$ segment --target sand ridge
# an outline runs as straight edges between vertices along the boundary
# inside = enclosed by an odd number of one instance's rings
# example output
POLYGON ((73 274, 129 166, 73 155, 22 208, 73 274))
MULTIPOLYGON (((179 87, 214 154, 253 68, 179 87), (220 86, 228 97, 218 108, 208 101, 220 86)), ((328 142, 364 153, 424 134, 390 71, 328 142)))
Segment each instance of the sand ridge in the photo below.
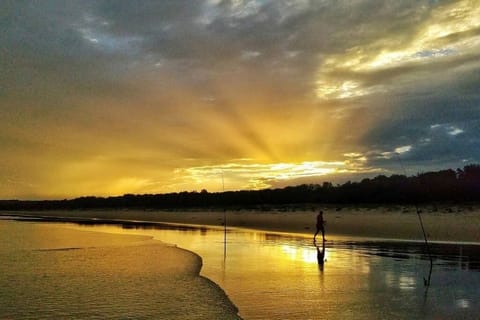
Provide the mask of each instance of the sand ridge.
MULTIPOLYGON (((411 240, 424 240, 416 210, 413 206, 343 207, 329 205, 327 206, 317 206, 315 210, 289 211, 282 210, 260 211, 249 210, 209 211, 154 211, 132 210, 97 210, 22 212, 6 212, 2 214, 26 214, 32 216, 45 216, 61 218, 102 219, 106 221, 119 220, 131 220, 135 221, 176 223, 215 226, 219 227, 223 226, 225 216, 229 227, 240 227, 259 230, 313 234, 315 230, 315 223, 316 215, 319 209, 325 212, 327 234, 333 235, 411 240)), ((473 242, 480 243, 480 206, 425 206, 419 207, 426 231, 429 239, 435 241, 458 242, 473 242)))

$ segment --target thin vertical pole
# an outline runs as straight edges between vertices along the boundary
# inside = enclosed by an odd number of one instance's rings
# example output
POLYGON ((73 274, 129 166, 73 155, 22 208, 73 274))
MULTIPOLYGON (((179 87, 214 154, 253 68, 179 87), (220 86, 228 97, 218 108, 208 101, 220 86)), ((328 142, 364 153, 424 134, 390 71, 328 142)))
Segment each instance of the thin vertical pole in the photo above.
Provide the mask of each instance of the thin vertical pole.
POLYGON ((433 266, 433 259, 431 254, 427 236, 425 231, 422 218, 420 212, 417 205, 415 205, 417 213, 420 223, 426 246, 427 253, 429 257, 430 262, 430 266, 428 278, 426 280, 424 277, 424 285, 428 287, 430 285, 431 277, 433 266))
MULTIPOLYGON (((227 234, 227 221, 226 210, 224 206, 224 218, 223 216, 224 224, 224 261, 226 258, 226 252, 227 234)), ((224 173, 222 169, 222 184, 223 196, 225 192, 224 176, 224 173)))
MULTIPOLYGON (((427 287, 431 286, 430 285, 431 277, 433 266, 433 260, 430 249, 427 236, 425 230, 423 223, 422 217, 421 216, 421 212, 418 207, 417 203, 415 200, 415 205, 417 216, 418 216, 422 231, 426 248, 427 253, 430 261, 430 265, 429 274, 427 280, 424 276, 424 285, 427 287)), ((407 173, 399 154, 395 153, 396 154, 402 168, 407 178, 407 173)))

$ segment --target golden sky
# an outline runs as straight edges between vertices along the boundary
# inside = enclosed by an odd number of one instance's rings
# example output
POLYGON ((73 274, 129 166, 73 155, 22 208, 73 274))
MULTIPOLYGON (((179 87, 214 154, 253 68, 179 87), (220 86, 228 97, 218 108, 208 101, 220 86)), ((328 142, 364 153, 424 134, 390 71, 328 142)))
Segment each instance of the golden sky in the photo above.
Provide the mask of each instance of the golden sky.
POLYGON ((480 160, 480 1, 341 1, 280 0, 130 1, 7 1, 0 3, 0 122, 0 199, 68 198, 86 195, 120 195, 126 193, 156 193, 198 190, 221 191, 223 175, 225 190, 256 189, 328 181, 338 182, 381 174, 404 173, 395 154, 399 154, 409 174, 431 170, 462 167, 480 160))

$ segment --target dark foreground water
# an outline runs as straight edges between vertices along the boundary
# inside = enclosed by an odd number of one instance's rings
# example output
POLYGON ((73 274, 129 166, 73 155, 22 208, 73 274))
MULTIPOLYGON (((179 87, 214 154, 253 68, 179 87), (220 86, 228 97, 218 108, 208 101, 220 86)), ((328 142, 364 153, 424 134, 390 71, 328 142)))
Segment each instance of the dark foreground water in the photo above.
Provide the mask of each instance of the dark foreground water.
MULTIPOLYGON (((271 233, 240 229, 228 229, 225 248, 223 229, 203 227, 126 223, 113 225, 85 225, 63 224, 64 227, 124 234, 150 235, 160 240, 198 253, 203 259, 202 274, 220 285, 240 311, 240 315, 246 319, 480 319, 480 283, 479 246, 463 244, 433 244, 434 263, 430 287, 424 287, 424 278, 428 278, 430 264, 421 243, 365 239, 351 239, 328 237, 324 252, 322 246, 315 247, 310 236, 271 233), (319 264, 319 256, 323 251, 326 262, 319 264)), ((149 283, 138 281, 133 287, 125 286, 120 290, 137 290, 144 284, 149 291, 149 283)), ((185 299, 168 302, 180 305, 191 300, 186 291, 185 299)), ((97 296, 92 297, 91 303, 100 302, 104 293, 99 291, 97 296)), ((125 292, 108 292, 115 296, 125 292)), ((66 277, 61 280, 68 284, 70 278, 66 277)), ((154 293, 169 296, 162 291, 154 293)), ((0 298, 5 299, 5 292, 0 298)), ((152 308, 146 303, 145 308, 152 308)), ((199 300, 195 303, 206 303, 199 300)))

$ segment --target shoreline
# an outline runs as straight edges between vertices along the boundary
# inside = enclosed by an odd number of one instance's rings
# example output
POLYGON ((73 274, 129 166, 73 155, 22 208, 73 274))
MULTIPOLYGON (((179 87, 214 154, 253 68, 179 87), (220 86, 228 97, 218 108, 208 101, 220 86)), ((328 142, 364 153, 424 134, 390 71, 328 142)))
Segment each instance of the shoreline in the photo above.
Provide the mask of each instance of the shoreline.
MULTIPOLYGON (((273 211, 269 212, 245 210, 229 211, 151 211, 129 210, 77 210, 73 211, 0 211, 0 216, 18 216, 34 220, 44 218, 59 222, 102 223, 106 224, 115 223, 180 224, 223 228, 224 214, 227 219, 227 226, 263 231, 313 235, 315 231, 315 222, 317 211, 303 211, 293 212, 273 211)), ((424 241, 418 218, 414 208, 396 207, 382 207, 372 208, 350 207, 339 210, 332 207, 322 207, 327 222, 326 227, 327 235, 336 237, 377 238, 404 241, 424 241)), ((436 242, 465 243, 480 244, 480 208, 475 207, 471 210, 450 206, 436 211, 426 208, 421 208, 423 221, 429 241, 436 242)))
MULTIPOLYGON (((120 226, 125 223, 126 229, 134 225, 145 226, 163 225, 192 226, 199 228, 204 227, 218 229, 223 229, 223 212, 179 212, 175 213, 165 212, 114 211, 104 212, 100 211, 14 212, 0 212, 0 216, 23 217, 18 219, 35 222, 55 222, 60 223, 64 222, 94 224, 115 224, 120 226), (162 218, 176 221, 156 221, 162 218), (210 226, 204 222, 214 221, 210 226), (184 222, 176 222, 180 219, 184 222), (125 219, 129 217, 134 219, 125 219)), ((259 230, 269 232, 294 234, 308 236, 313 235, 314 227, 313 223, 318 211, 291 213, 227 212, 228 226, 234 228, 247 228, 253 231, 259 230), (307 223, 312 223, 309 230, 304 228, 307 223), (244 226, 247 224, 256 224, 254 228, 244 226), (267 227, 271 230, 259 229, 260 225, 267 227), (235 226, 235 224, 243 224, 243 226, 235 226)), ((398 227, 398 221, 392 221, 392 217, 403 217, 408 223, 416 221, 418 225, 416 213, 403 213, 378 210, 367 215, 362 209, 358 212, 350 212, 345 210, 341 215, 338 211, 332 212, 326 211, 325 217, 328 222, 327 226, 327 239, 337 241, 332 233, 328 233, 330 229, 342 230, 346 222, 361 222, 366 226, 361 230, 357 230, 355 237, 359 237, 358 231, 367 232, 375 229, 371 224, 370 218, 378 224, 387 221, 391 225, 398 227), (340 220, 345 220, 342 225, 340 220)), ((383 248, 378 255, 391 254, 391 258, 402 257, 401 253, 404 247, 402 241, 410 242, 414 241, 423 242, 423 240, 407 239, 383 238, 373 239, 359 239, 369 246, 383 248), (389 252, 401 252, 397 257, 389 252)), ((445 246, 443 242, 437 246, 433 245, 433 251, 441 254, 443 258, 450 255, 457 255, 459 251, 459 243, 456 239, 451 246, 445 246)), ((470 261, 471 257, 477 257, 480 249, 480 242, 468 244, 473 246, 461 246, 462 256, 469 257, 464 262, 473 266, 477 260, 470 261)), ((222 293, 233 306, 232 310, 238 318, 242 316, 235 304, 226 293, 228 286, 224 288, 215 282, 198 274, 202 278, 208 282, 208 287, 212 287, 214 291, 222 293)), ((194 251, 178 247, 196 256, 202 261, 202 257, 194 251)), ((448 222, 455 221, 458 216, 445 215, 448 222)), ((466 214, 462 218, 478 218, 478 213, 472 215, 466 214)), ((439 214, 428 217, 437 220, 445 214, 439 214)), ((478 225, 474 225, 474 230, 478 230, 478 225)), ((244 308, 239 299, 239 307, 244 308)), ((459 228, 458 224, 455 228, 459 228)))
MULTIPOLYGON (((34 230, 44 236, 40 239, 26 237, 30 241, 36 239, 35 242, 21 243, 30 250, 44 254, 54 254, 57 260, 67 263, 77 260, 67 259, 81 251, 82 259, 78 261, 85 267, 69 269, 75 279, 76 273, 79 269, 81 276, 85 277, 83 272, 85 268, 91 271, 88 275, 119 273, 121 278, 126 276, 136 278, 147 276, 161 280, 161 288, 178 288, 177 283, 185 286, 184 291, 189 291, 192 287, 198 289, 199 301, 203 299, 215 299, 219 303, 208 308, 199 305, 198 309, 212 316, 221 315, 227 319, 241 319, 238 308, 226 293, 224 289, 210 279, 202 275, 203 259, 200 255, 193 251, 180 247, 176 244, 164 242, 147 235, 123 234, 87 230, 73 229, 56 224, 41 224, 44 223, 80 222, 80 219, 64 217, 51 218, 38 216, 16 215, 5 216, 1 211, 0 223, 10 221, 22 221, 35 223, 15 227, 13 233, 34 230), (122 268, 111 270, 112 266, 122 264, 122 268), (85 263, 89 261, 96 261, 90 265, 85 263)), ((52 278, 56 268, 40 265, 42 272, 52 273, 52 278)), ((172 290, 164 290, 165 295, 172 290)), ((61 294, 61 290, 53 294, 61 294)))

